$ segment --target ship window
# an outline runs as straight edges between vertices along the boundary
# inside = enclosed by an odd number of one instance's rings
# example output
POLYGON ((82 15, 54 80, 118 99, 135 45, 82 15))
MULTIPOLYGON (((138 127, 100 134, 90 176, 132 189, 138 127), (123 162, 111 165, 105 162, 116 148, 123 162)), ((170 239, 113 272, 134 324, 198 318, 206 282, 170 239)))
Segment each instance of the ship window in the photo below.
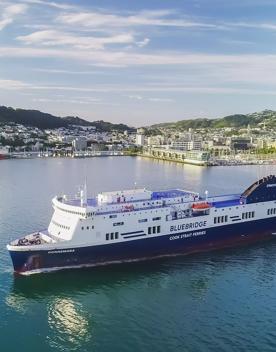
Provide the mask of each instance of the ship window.
POLYGON ((255 217, 255 211, 252 212, 252 217, 255 217))
POLYGON ((118 239, 118 232, 115 232, 115 239, 118 239))
POLYGON ((116 223, 113 223, 113 226, 120 226, 124 225, 124 222, 120 222, 116 223))
POLYGON ((82 225, 81 229, 84 230, 84 227, 82 225))
POLYGON ((149 221, 146 219, 139 219, 138 222, 141 223, 149 221))
POLYGON ((152 220, 154 221, 161 220, 161 217, 154 217, 152 220))
POLYGON ((94 229, 94 225, 93 226, 92 224, 91 229, 94 229))
POLYGON ((157 233, 156 232, 156 227, 154 225, 153 230, 153 234, 157 233))
POLYGON ((224 217, 225 222, 229 221, 228 220, 228 216, 227 215, 225 216, 224 217))
POLYGON ((110 235, 110 239, 113 240, 114 238, 114 233, 111 233, 110 235))
POLYGON ((114 214, 115 215, 110 215, 109 218, 116 218, 118 216, 114 214))
POLYGON ((109 233, 107 233, 106 236, 106 240, 109 240, 109 233))
POLYGON ((87 226, 87 230, 89 230, 89 226, 87 226))
POLYGON ((214 217, 214 222, 216 225, 217 221, 217 217, 214 217))
POLYGON ((157 226, 157 233, 160 233, 160 226, 157 226))
POLYGON ((218 223, 220 223, 220 217, 218 217, 217 221, 218 219, 218 223))
POLYGON ((151 227, 149 227, 148 230, 148 234, 151 234, 151 227))

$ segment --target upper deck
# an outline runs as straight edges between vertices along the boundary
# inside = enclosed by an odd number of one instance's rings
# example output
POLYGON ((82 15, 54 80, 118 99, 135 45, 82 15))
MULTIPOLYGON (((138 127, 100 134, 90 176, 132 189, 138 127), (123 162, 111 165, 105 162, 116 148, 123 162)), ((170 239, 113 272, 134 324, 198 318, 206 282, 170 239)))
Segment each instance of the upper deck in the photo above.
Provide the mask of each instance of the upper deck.
POLYGON ((100 193, 97 197, 84 199, 77 197, 71 198, 66 196, 55 198, 59 203, 65 204, 65 207, 90 208, 95 211, 99 209, 103 209, 103 207, 113 209, 123 206, 129 206, 137 208, 142 208, 146 206, 156 207, 168 204, 193 202, 199 200, 199 194, 197 193, 179 189, 169 189, 171 190, 155 191, 144 190, 141 192, 135 189, 133 194, 131 190, 125 191, 100 193))
POLYGON ((56 200, 60 203, 57 208, 63 207, 68 211, 72 208, 73 212, 79 215, 86 216, 87 214, 108 214, 142 210, 177 206, 177 208, 188 209, 195 203, 206 201, 208 202, 211 208, 224 208, 243 204, 241 194, 234 194, 204 198, 199 196, 199 194, 191 191, 177 189, 173 189, 157 191, 152 191, 144 189, 140 189, 136 190, 132 190, 108 192, 100 193, 97 197, 84 199, 80 197, 71 198, 65 197, 61 197, 56 200))

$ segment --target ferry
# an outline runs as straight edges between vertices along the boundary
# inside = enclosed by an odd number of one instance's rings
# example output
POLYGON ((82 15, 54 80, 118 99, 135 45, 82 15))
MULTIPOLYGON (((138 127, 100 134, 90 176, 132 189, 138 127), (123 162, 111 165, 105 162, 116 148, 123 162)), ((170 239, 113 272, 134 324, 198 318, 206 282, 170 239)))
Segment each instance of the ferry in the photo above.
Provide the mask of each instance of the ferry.
POLYGON ((37 231, 10 242, 7 247, 10 254, 15 272, 21 274, 30 274, 72 268, 86 267, 145 260, 178 255, 185 255, 193 253, 240 245, 273 238, 276 233, 276 175, 269 175, 255 182, 242 193, 225 195, 209 196, 207 191, 203 196, 196 192, 179 189, 153 191, 146 189, 137 189, 99 193, 95 198, 87 198, 85 185, 77 196, 69 197, 65 195, 55 197, 52 201, 54 211, 48 229, 37 231))

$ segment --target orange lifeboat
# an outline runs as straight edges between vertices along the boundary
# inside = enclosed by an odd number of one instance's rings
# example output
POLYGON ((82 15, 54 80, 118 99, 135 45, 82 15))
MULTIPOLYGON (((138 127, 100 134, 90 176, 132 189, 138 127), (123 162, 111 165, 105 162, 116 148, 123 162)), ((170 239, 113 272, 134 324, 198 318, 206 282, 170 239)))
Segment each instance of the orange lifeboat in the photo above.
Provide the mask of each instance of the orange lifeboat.
POLYGON ((211 205, 207 202, 203 202, 199 203, 194 203, 192 206, 192 210, 196 212, 197 211, 205 211, 211 208, 211 205))

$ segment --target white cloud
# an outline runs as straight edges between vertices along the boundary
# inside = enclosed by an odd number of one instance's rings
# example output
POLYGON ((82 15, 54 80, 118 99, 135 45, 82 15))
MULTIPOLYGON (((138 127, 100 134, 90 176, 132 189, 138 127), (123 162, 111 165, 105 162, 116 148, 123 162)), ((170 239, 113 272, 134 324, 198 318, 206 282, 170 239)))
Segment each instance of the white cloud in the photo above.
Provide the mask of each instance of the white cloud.
POLYGON ((149 98, 148 100, 152 102, 172 102, 175 100, 168 98, 149 98))
POLYGON ((21 81, 17 80, 12 80, 0 79, 0 89, 7 90, 17 90, 27 88, 28 88, 31 86, 27 83, 25 83, 21 81))
POLYGON ((139 100, 143 100, 143 97, 139 95, 126 95, 126 97, 128 97, 130 99, 139 100))
POLYGON ((226 26, 231 27, 239 27, 253 29, 260 29, 276 31, 276 24, 272 23, 263 23, 245 22, 236 22, 232 23, 225 23, 226 26))
POLYGON ((70 10, 75 8, 75 6, 70 5, 63 3, 59 3, 50 1, 36 0, 21 0, 22 2, 30 4, 34 4, 48 6, 53 7, 59 9, 66 10, 70 10))
POLYGON ((72 98, 71 100, 70 98, 64 99, 60 99, 62 98, 57 99, 49 98, 33 98, 32 101, 36 102, 40 102, 45 103, 45 102, 64 103, 74 104, 87 105, 94 105, 103 104, 98 100, 81 100, 72 98))
MULTIPOLYGON (((236 88, 221 86, 199 86, 172 85, 161 84, 154 86, 140 85, 130 86, 118 84, 97 85, 90 87, 73 86, 43 85, 31 84, 31 83, 14 80, 4 80, 0 79, 0 88, 3 90, 22 90, 22 89, 30 91, 45 91, 54 92, 56 96, 61 96, 56 94, 58 91, 71 92, 84 92, 88 93, 92 92, 103 93, 122 93, 133 92, 136 94, 128 95, 129 98, 138 100, 145 99, 136 93, 145 92, 181 92, 190 93, 213 94, 232 94, 255 95, 259 95, 276 96, 276 90, 245 88, 236 88)), ((70 101, 80 99, 87 102, 94 103, 101 103, 100 99, 91 97, 91 98, 78 97, 70 101)), ((172 100, 168 98, 148 98, 147 100, 158 102, 164 101, 165 102, 171 102, 172 100)))
POLYGON ((122 28, 122 27, 139 26, 155 26, 178 27, 188 28, 189 27, 216 28, 217 26, 213 24, 205 23, 189 20, 188 19, 175 17, 175 11, 169 10, 156 10, 152 11, 142 11, 137 13, 122 15, 113 14, 96 11, 92 12, 82 12, 58 15, 57 20, 62 23, 72 25, 77 25, 82 27, 97 28, 104 26, 122 28), (174 18, 171 17, 173 14, 174 18))
POLYGON ((22 14, 27 10, 27 6, 23 4, 16 4, 12 5, 9 5, 3 8, 2 13, 2 15, 0 15, 0 30, 3 30, 5 27, 13 22, 15 18, 21 14, 22 14))
POLYGON ((17 39, 22 42, 29 45, 35 44, 39 44, 45 46, 69 46, 77 48, 86 50, 91 49, 97 49, 95 50, 103 49, 105 45, 114 44, 126 44, 134 42, 134 38, 132 34, 121 34, 108 37, 79 36, 66 33, 55 30, 44 30, 42 31, 38 31, 28 35, 22 36, 18 36, 17 39))
POLYGON ((150 40, 149 38, 145 38, 145 39, 141 41, 137 41, 136 44, 138 47, 143 47, 149 44, 150 40))
POLYGON ((49 73, 54 74, 60 74, 77 75, 87 75, 102 74, 106 74, 104 73, 106 72, 97 70, 91 71, 77 71, 73 70, 55 69, 51 69, 37 68, 32 69, 37 72, 49 73))
POLYGON ((134 65, 138 66, 149 65, 196 65, 219 64, 242 64, 246 65, 254 63, 265 65, 270 64, 274 65, 275 63, 276 55, 251 55, 247 54, 241 55, 226 55, 204 54, 181 53, 176 51, 168 52, 165 51, 145 54, 133 53, 134 52, 112 51, 88 50, 74 50, 64 49, 42 48, 10 47, 2 47, 0 49, 0 57, 24 57, 59 58, 85 61, 90 64, 94 64, 106 66, 110 65, 111 67, 128 65, 130 66, 134 65))

